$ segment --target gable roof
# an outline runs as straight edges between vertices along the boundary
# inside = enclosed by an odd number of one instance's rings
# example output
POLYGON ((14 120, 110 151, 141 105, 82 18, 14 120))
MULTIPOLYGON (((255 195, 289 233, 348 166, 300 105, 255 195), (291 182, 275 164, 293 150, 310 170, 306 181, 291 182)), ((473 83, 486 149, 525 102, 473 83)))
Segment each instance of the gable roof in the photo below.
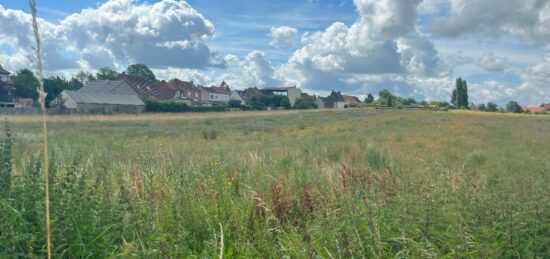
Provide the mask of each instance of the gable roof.
POLYGON ((529 107, 525 106, 521 108, 525 111, 529 111, 533 113, 540 112, 542 112, 546 110, 544 107, 529 107))
POLYGON ((65 93, 71 97, 74 101, 78 103, 89 104, 99 104, 122 105, 132 105, 143 106, 145 105, 143 101, 141 101, 137 95, 128 95, 105 93, 93 93, 77 91, 67 90, 66 89, 65 93))
POLYGON ((11 74, 11 73, 3 68, 1 64, 0 66, 0 74, 7 74, 7 75, 11 74))
POLYGON ((117 79, 126 82, 138 95, 143 96, 154 96, 155 94, 154 88, 155 84, 154 82, 147 78, 139 76, 123 74, 120 74, 117 79))
POLYGON ((221 86, 217 87, 218 86, 212 86, 210 87, 203 87, 208 93, 212 93, 226 95, 230 95, 230 91, 225 87, 221 86))
POLYGON ((543 107, 548 111, 550 111, 550 103, 546 104, 542 104, 541 107, 543 107))
POLYGON ((104 80, 97 80, 95 81, 91 81, 89 82, 80 89, 78 91, 82 93, 104 94, 111 93, 125 82, 121 80, 114 81, 104 80))
POLYGON ((357 97, 348 95, 343 95, 343 98, 345 102, 355 103, 359 103, 360 101, 357 97))

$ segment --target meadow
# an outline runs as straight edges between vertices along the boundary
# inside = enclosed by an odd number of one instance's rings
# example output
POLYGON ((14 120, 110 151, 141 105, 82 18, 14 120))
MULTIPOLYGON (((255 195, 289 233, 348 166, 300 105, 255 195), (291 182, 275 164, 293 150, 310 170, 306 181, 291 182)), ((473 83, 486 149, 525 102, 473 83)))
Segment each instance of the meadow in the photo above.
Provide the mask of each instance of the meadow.
MULTIPOLYGON (((168 114, 49 117, 52 241, 55 258, 418 258, 550 258, 550 116, 481 113, 461 111, 448 112, 352 109, 343 111, 222 113, 218 114, 168 114)), ((14 140, 11 177, 0 197, 0 258, 43 258, 45 254, 44 212, 41 167, 41 124, 37 117, 9 117, 14 140)))

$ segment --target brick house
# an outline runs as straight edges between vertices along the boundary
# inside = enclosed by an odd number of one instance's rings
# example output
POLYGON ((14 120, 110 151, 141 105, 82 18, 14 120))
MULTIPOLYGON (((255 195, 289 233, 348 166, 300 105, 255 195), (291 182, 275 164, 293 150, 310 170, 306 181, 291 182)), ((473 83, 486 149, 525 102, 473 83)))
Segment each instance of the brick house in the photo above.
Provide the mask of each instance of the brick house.
POLYGON ((177 79, 173 79, 167 82, 165 81, 160 82, 157 86, 154 87, 154 95, 157 99, 164 100, 176 100, 190 102, 201 102, 202 91, 199 87, 195 86, 193 82, 183 81, 177 79))

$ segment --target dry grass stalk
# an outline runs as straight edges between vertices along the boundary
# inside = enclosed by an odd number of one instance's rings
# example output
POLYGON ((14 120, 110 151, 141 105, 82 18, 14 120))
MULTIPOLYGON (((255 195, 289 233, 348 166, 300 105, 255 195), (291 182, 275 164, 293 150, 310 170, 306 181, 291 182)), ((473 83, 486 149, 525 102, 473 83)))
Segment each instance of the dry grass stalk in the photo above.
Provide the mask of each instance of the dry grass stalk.
POLYGON ((41 46, 41 42, 38 28, 36 3, 35 0, 30 0, 29 3, 32 14, 32 23, 35 41, 36 70, 35 71, 39 83, 39 87, 37 90, 39 95, 38 100, 39 101, 42 113, 43 135, 43 145, 44 165, 43 169, 45 190, 45 213, 46 219, 47 253, 47 259, 51 258, 51 244, 50 211, 49 184, 49 179, 48 175, 49 171, 48 146, 48 138, 46 104, 46 93, 44 89, 44 85, 42 69, 41 46))
POLYGON ((286 193, 284 193, 282 186, 280 183, 272 183, 271 187, 273 206, 274 204, 273 212, 275 216, 279 221, 279 222, 283 222, 287 220, 289 215, 290 207, 289 197, 288 197, 286 193))

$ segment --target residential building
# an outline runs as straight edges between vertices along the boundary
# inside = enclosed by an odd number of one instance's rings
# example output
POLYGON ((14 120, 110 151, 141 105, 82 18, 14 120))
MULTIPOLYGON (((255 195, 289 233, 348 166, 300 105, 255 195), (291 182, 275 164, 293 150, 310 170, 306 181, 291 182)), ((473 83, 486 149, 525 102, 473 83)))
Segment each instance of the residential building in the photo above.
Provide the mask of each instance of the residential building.
POLYGON ((0 105, 4 104, 5 105, 10 104, 10 105, 14 103, 15 94, 15 90, 14 86, 9 77, 11 73, 3 68, 1 64, 0 66, 0 105))
POLYGON ((155 98, 162 100, 170 100, 186 102, 190 105, 201 103, 202 89, 201 91, 200 87, 195 86, 193 82, 183 81, 177 79, 173 79, 167 82, 165 81, 160 82, 153 90, 155 98))
POLYGON ((531 107, 526 106, 522 107, 522 108, 524 112, 537 113, 543 112, 547 111, 544 106, 538 107, 531 107))
POLYGON ((287 96, 289 100, 291 106, 295 106, 294 105, 299 98, 301 98, 302 94, 300 89, 294 86, 295 87, 268 87, 260 89, 259 89, 262 94, 269 95, 280 95, 287 96))
POLYGON ((361 101, 355 96, 347 95, 343 95, 344 101, 348 103, 353 106, 353 105, 357 105, 361 104, 361 101))
POLYGON ((75 91, 71 90, 66 90, 61 93, 61 97, 64 107, 74 109, 80 112, 114 112, 137 113, 143 112, 145 108, 145 104, 141 100, 136 92, 123 80, 112 81, 102 80, 90 81, 80 89, 75 91))
POLYGON ((330 95, 327 97, 322 99, 325 108, 329 108, 340 109, 349 108, 350 104, 350 103, 345 100, 341 93, 341 92, 332 91, 330 95))
POLYGON ((206 94, 207 98, 203 98, 203 100, 207 100, 209 103, 214 104, 226 103, 230 100, 231 92, 229 88, 230 87, 224 86, 223 85, 218 87, 219 86, 203 87, 203 88, 206 92, 206 94))

